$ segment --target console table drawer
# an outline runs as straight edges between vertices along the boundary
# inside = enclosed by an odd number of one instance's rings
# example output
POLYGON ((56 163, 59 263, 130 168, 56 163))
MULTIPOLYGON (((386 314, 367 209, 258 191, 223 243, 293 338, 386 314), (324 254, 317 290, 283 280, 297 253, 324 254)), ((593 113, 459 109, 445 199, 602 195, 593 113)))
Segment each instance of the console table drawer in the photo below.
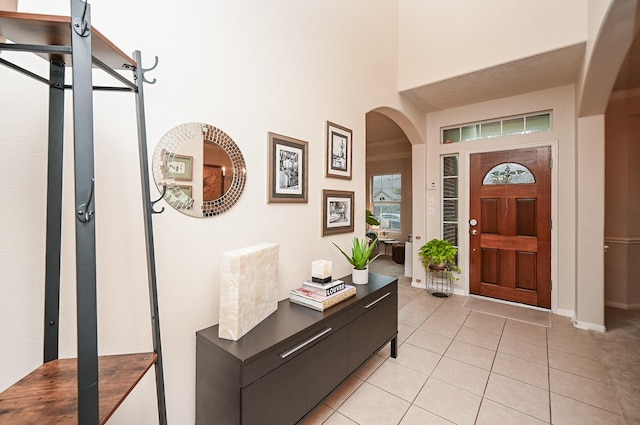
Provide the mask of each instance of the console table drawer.
POLYGON ((347 347, 347 330, 344 326, 341 330, 329 332, 322 341, 290 358, 283 364, 241 390, 242 396, 242 424, 274 425, 294 424, 321 401, 347 376, 347 359, 345 354, 347 347))
POLYGON ((386 294, 377 299, 374 305, 371 301, 359 307, 365 311, 350 322, 349 327, 348 366, 349 372, 353 372, 385 343, 397 335, 397 313, 398 297, 397 293, 386 292, 386 294))
MULTIPOLYGON (((243 374, 241 384, 243 388, 287 362, 335 333, 347 324, 349 318, 347 314, 340 314, 328 320, 322 321, 320 326, 316 326, 306 330, 290 340, 276 346, 271 349, 262 356, 247 364, 243 369, 243 374)), ((307 308, 300 306, 293 306, 293 308, 307 308)))

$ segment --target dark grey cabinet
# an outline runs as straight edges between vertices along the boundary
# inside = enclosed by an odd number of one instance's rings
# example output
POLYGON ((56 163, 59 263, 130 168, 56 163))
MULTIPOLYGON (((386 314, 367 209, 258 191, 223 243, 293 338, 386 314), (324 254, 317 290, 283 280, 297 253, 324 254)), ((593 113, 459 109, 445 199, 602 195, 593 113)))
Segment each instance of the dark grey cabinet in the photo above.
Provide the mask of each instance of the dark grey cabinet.
MULTIPOLYGON (((238 341, 231 341, 218 338, 218 325, 196 332, 196 425, 242 424, 279 425, 295 424, 317 405, 359 367, 390 341, 394 358, 397 346, 397 278, 371 274, 369 285, 357 285, 357 295, 323 312, 319 312, 284 300, 279 302, 277 311, 271 315, 238 341)), ((342 278, 350 284, 350 276, 342 278)))
POLYGON ((397 293, 393 294, 388 291, 384 291, 372 300, 368 298, 362 302, 353 312, 354 316, 348 328, 349 334, 348 369, 350 373, 354 371, 365 361, 371 356, 371 352, 387 342, 389 334, 397 331, 397 293), (387 319, 393 316, 396 317, 395 324, 387 319))

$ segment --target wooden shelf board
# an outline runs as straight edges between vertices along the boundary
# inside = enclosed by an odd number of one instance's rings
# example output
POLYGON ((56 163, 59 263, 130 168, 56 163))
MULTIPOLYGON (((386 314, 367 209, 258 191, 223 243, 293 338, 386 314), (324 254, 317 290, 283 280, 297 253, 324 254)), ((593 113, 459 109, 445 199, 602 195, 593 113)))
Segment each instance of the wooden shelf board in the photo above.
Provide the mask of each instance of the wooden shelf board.
MULTIPOLYGON (((71 30, 70 26, 71 18, 67 16, 49 15, 4 11, 0 11, 0 36, 18 44, 66 46, 71 46, 71 30)), ((135 61, 123 52, 94 27, 92 27, 92 55, 113 69, 120 70, 126 65, 136 67, 135 61)), ((70 55, 37 53, 48 61, 55 60, 70 66, 72 61, 70 55)))
MULTIPOLYGON (((14 425, 43 424, 76 425, 78 421, 77 414, 77 358, 55 360, 44 364, 0 394, 0 422, 14 425)), ((99 410, 100 424, 104 424, 150 368, 157 361, 157 355, 154 352, 104 356, 99 356, 99 410)))

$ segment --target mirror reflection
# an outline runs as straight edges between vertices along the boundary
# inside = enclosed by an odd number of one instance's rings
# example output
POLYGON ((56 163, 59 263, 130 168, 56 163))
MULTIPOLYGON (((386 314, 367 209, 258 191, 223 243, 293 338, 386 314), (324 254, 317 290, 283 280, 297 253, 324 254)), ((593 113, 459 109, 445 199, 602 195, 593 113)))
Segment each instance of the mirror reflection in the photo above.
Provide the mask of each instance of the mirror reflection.
POLYGON ((173 128, 162 137, 154 152, 152 166, 155 183, 169 205, 183 213, 195 217, 208 217, 218 215, 232 207, 237 201, 242 193, 246 180, 246 166, 241 151, 232 139, 221 130, 208 124, 196 123, 186 123, 173 128))

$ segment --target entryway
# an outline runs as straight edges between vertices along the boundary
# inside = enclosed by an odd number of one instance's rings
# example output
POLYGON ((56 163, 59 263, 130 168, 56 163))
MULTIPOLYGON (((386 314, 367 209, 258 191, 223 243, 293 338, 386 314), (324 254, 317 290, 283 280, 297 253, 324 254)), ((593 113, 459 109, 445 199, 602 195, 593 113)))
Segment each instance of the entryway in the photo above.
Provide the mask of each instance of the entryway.
POLYGON ((551 308, 551 147, 545 146, 532 148, 475 154, 470 155, 470 293, 546 308, 551 308))

